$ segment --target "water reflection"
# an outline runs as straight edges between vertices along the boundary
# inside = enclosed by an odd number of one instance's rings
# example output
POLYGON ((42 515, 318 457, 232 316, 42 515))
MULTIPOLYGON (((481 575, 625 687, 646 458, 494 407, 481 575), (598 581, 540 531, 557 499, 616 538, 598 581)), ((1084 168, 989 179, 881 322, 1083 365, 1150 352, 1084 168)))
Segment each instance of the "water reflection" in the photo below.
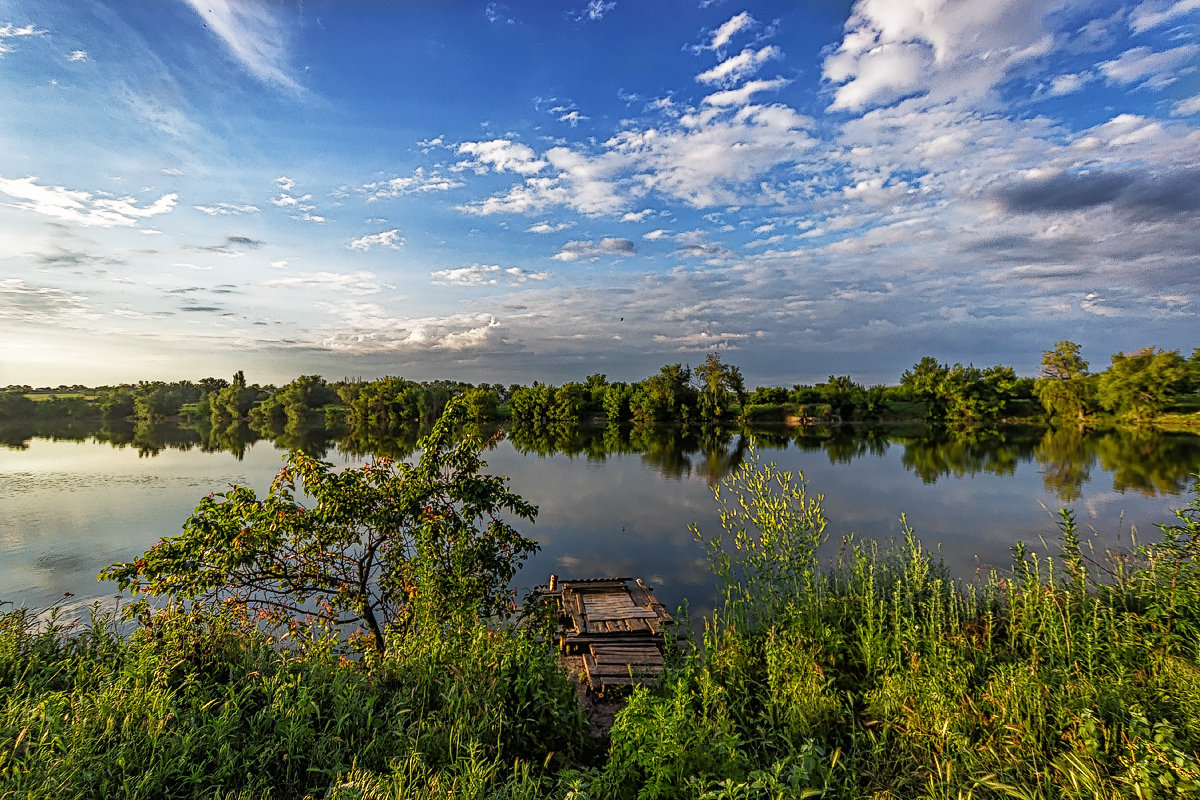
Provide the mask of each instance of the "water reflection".
MULTIPOLYGON (((816 426, 798 429, 786 427, 578 425, 557 423, 544 425, 480 426, 471 429, 485 440, 505 437, 519 454, 543 457, 564 456, 600 463, 613 456, 638 455, 644 464, 670 479, 698 476, 713 485, 738 466, 751 444, 764 451, 794 449, 808 453, 823 453, 831 465, 846 465, 899 448, 901 465, 926 484, 983 474, 998 476, 1012 475, 1020 463, 1036 462, 1045 488, 1065 504, 1077 500, 1096 468, 1112 474, 1113 490, 1153 496, 1180 495, 1187 487, 1190 475, 1200 470, 1200 436, 1145 428, 1082 429, 1023 426, 988 429, 960 430, 919 426, 816 426)), ((276 428, 255 428, 241 423, 214 427, 205 420, 191 425, 169 422, 97 423, 71 419, 54 421, 38 420, 0 425, 0 446, 25 450, 34 437, 57 441, 93 441, 136 450, 140 457, 155 457, 167 450, 231 453, 239 462, 254 443, 265 439, 281 450, 300 450, 323 458, 333 453, 354 461, 374 457, 409 458, 429 426, 416 424, 385 427, 285 423, 276 428)))

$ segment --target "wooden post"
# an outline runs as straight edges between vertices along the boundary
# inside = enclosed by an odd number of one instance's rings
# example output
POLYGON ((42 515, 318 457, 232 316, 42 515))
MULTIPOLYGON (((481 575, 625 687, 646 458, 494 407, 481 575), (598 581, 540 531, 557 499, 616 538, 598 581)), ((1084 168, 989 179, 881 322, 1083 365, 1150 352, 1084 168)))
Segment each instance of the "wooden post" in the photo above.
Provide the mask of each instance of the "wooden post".
POLYGON ((555 591, 557 586, 558 576, 552 573, 549 578, 549 582, 548 587, 549 591, 555 591))

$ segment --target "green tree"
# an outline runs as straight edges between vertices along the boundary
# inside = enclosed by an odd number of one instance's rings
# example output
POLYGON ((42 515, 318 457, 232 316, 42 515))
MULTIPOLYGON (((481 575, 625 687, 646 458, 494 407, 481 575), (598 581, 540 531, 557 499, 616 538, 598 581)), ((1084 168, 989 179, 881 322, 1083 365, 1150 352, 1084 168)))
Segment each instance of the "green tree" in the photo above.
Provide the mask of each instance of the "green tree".
POLYGON ((661 367, 659 373, 643 380, 637 384, 630 402, 631 412, 634 418, 640 421, 654 421, 663 422, 679 420, 686 421, 691 410, 695 407, 696 393, 690 384, 692 370, 677 363, 661 367))
POLYGON ((258 499, 253 490, 242 486, 204 498, 183 527, 182 535, 162 540, 134 562, 114 564, 99 575, 135 592, 206 601, 233 600, 281 622, 310 614, 330 626, 360 623, 379 652, 386 648, 386 633, 402 634, 415 623, 437 623, 457 614, 504 615, 511 606, 507 586, 524 559, 539 546, 518 532, 507 519, 533 520, 538 510, 507 488, 507 479, 482 473, 481 444, 477 438, 459 436, 454 427, 464 419, 464 405, 456 400, 420 443, 421 457, 415 465, 383 459, 346 471, 298 452, 290 453, 266 496, 258 499))
POLYGON ((705 362, 693 370, 693 377, 698 381, 697 398, 697 410, 702 421, 717 421, 726 416, 732 402, 736 401, 739 411, 745 406, 746 392, 743 378, 738 366, 722 364, 719 354, 714 352, 707 355, 705 362))
POLYGON ((1039 378, 1035 380, 1033 393, 1051 417, 1083 419, 1093 407, 1092 392, 1093 385, 1088 372, 1088 362, 1080 356, 1080 345, 1064 340, 1057 343, 1054 348, 1043 353, 1039 378))
POLYGON ((946 414, 944 384, 949 379, 950 368, 930 356, 925 356, 910 369, 905 371, 901 377, 900 385, 909 395, 926 403, 926 415, 928 419, 937 420, 944 418, 946 414))
POLYGON ((1163 351, 1148 346, 1132 354, 1114 354, 1109 368, 1099 376, 1097 389, 1100 402, 1106 409, 1142 418, 1161 412, 1184 387, 1188 374, 1187 363, 1177 351, 1163 351))

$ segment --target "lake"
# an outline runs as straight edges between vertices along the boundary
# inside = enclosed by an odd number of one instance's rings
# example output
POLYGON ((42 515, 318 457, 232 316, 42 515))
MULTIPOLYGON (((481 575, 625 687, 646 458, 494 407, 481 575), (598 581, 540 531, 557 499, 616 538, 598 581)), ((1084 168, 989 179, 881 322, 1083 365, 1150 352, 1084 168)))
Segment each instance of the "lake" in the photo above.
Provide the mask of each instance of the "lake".
MULTIPOLYGON (((1158 534, 1154 523, 1170 521, 1170 510, 1189 503, 1189 474, 1200 470, 1200 436, 1125 429, 1087 433, 1021 428, 968 435, 933 432, 915 425, 909 429, 837 429, 729 431, 700 436, 669 429, 567 428, 511 431, 485 454, 489 472, 510 476, 512 488, 540 508, 536 523, 526 531, 542 545, 516 578, 522 588, 544 582, 551 571, 565 577, 612 575, 645 577, 669 608, 688 598, 696 614, 711 608, 715 591, 703 550, 688 529, 693 521, 706 533, 719 528, 711 487, 753 450, 758 458, 804 474, 811 494, 823 494, 832 553, 844 534, 885 539, 899 535, 902 512, 928 547, 939 547, 947 564, 956 575, 970 579, 979 565, 1008 566, 1010 546, 1022 539, 1039 552, 1054 552, 1054 511, 1067 504, 1101 546, 1129 545, 1131 526, 1142 540, 1158 534)), ((410 456, 416 433, 371 439, 300 430, 269 441, 247 431, 197 432, 170 425, 127 430, 4 433, 0 450, 0 602, 40 609, 59 603, 78 609, 96 601, 114 603, 116 586, 94 580, 100 569, 116 561, 133 560, 161 537, 175 534, 202 496, 238 483, 265 492, 288 447, 301 446, 338 465, 361 464, 371 452, 410 456)))

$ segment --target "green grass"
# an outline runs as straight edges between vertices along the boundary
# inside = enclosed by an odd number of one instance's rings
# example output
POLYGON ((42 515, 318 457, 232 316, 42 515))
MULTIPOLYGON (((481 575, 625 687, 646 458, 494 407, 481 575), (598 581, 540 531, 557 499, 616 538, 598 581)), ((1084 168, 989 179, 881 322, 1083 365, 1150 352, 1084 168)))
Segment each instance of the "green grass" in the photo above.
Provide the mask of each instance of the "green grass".
POLYGON ((572 688, 536 629, 449 626, 406 638, 381 657, 345 658, 333 642, 278 643, 230 610, 167 611, 148 617, 127 637, 100 615, 74 631, 17 609, 0 615, 0 797, 563 798, 1157 798, 1200 796, 1200 487, 1157 542, 1128 553, 1092 553, 1067 512, 1058 519, 1058 551, 1051 556, 1014 547, 1012 568, 964 582, 953 577, 911 531, 893 545, 847 539, 834 563, 819 563, 814 554, 826 534, 823 510, 801 479, 751 459, 718 489, 723 529, 703 533, 723 599, 700 641, 685 640, 658 688, 634 690, 605 743, 589 745, 572 688))

